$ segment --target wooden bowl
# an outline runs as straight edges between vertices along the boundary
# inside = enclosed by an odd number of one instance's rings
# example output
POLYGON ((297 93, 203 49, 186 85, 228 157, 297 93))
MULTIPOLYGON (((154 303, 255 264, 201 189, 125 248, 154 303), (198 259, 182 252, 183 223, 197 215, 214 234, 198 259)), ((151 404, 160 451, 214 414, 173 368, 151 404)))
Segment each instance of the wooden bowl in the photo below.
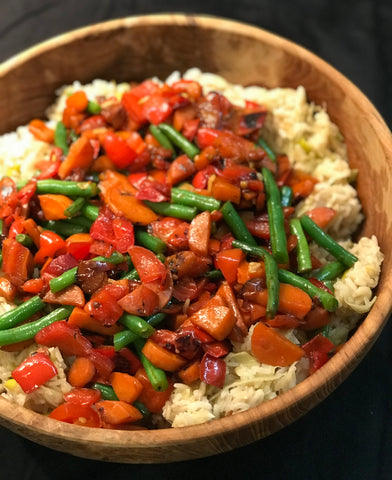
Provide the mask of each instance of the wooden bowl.
POLYGON ((194 65, 205 71, 219 73, 234 83, 262 85, 268 87, 305 87, 311 100, 317 103, 325 103, 332 120, 337 123, 346 139, 351 167, 359 169, 358 190, 366 218, 362 231, 364 235, 376 234, 385 255, 380 282, 377 291, 378 298, 371 311, 353 336, 325 366, 294 388, 276 398, 248 411, 198 426, 152 431, 127 431, 101 430, 75 426, 55 421, 0 399, 0 424, 31 440, 57 450, 88 458, 119 462, 138 463, 171 462, 216 454, 244 445, 273 433, 303 415, 333 391, 352 371, 368 351, 380 333, 392 307, 392 252, 389 245, 392 234, 392 212, 390 205, 392 194, 392 142, 390 132, 374 107, 356 87, 324 61, 297 45, 255 27, 231 21, 210 17, 179 15, 155 15, 121 19, 83 28, 47 41, 20 54, 0 66, 0 134, 9 131, 35 117, 43 116, 45 109, 54 99, 54 91, 60 86, 79 79, 83 84, 95 78, 114 79, 121 81, 139 80, 156 75, 163 79, 174 70, 184 71, 194 65))

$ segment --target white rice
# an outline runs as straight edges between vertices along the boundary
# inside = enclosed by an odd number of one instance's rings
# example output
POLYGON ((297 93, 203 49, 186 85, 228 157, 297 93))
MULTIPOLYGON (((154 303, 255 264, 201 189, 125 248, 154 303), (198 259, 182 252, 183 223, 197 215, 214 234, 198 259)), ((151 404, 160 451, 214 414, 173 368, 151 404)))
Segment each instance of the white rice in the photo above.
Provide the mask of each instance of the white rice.
MULTIPOLYGON (((348 165, 346 146, 336 125, 331 122, 325 108, 307 102, 305 88, 290 89, 284 88, 267 89, 259 87, 245 87, 231 84, 216 74, 202 73, 199 69, 193 68, 184 73, 183 78, 196 80, 202 85, 205 92, 220 91, 234 104, 242 106, 247 99, 264 105, 269 109, 262 135, 276 152, 287 154, 291 163, 300 169, 311 174, 319 180, 312 194, 297 207, 297 216, 317 206, 327 206, 336 210, 337 214, 328 227, 328 232, 343 244, 359 258, 358 262, 334 283, 335 294, 339 302, 339 308, 332 317, 330 328, 331 339, 338 344, 343 342, 365 312, 369 311, 375 300, 371 290, 377 285, 383 256, 379 248, 376 237, 361 239, 356 245, 348 238, 357 229, 363 218, 357 192, 350 184, 357 174, 348 165)), ((225 358, 227 373, 224 388, 218 389, 198 382, 192 387, 178 383, 163 410, 164 417, 175 427, 197 424, 245 410, 272 398, 291 388, 305 377, 308 365, 306 358, 288 367, 275 367, 261 364, 253 357, 250 347, 251 331, 243 344, 235 344, 233 352, 225 358)), ((44 413, 62 402, 62 395, 71 388, 65 377, 66 366, 58 349, 51 349, 51 356, 59 370, 59 374, 31 395, 25 395, 11 377, 12 370, 37 347, 33 345, 19 354, 8 353, 0 350, 0 395, 20 404, 44 413)), ((0 136, 0 171, 16 179, 29 177, 33 174, 37 160, 47 158, 49 150, 45 143, 35 140, 26 127, 19 127, 16 132, 0 136)), ((58 91, 59 99, 46 111, 51 124, 60 120, 67 96, 74 91, 83 89, 91 101, 100 96, 120 98, 123 92, 129 89, 129 85, 95 79, 91 84, 83 85, 76 81, 72 85, 63 87, 58 91)), ((331 260, 329 254, 316 245, 311 243, 311 249, 324 263, 331 260)), ((166 81, 170 84, 180 78, 180 72, 174 72, 166 81)), ((12 308, 8 303, 0 301, 0 310, 12 308)), ((285 334, 293 341, 298 342, 293 332, 289 331, 285 334)))

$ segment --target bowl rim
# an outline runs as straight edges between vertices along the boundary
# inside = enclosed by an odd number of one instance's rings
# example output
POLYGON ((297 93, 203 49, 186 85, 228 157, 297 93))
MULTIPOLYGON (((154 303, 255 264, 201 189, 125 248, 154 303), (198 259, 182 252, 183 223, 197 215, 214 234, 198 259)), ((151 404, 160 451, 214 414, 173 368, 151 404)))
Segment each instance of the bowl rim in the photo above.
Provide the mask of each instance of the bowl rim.
MULTIPOLYGON (((362 359, 378 337, 392 310, 392 290, 386 286, 392 283, 392 271, 382 273, 386 278, 384 286, 371 310, 351 338, 321 369, 286 392, 258 406, 232 416, 214 420, 203 424, 185 427, 143 431, 102 430, 64 424, 58 429, 58 422, 27 409, 14 404, 0 397, 0 424, 18 432, 27 427, 35 434, 63 439, 73 442, 87 441, 96 446, 104 444, 109 440, 113 448, 143 449, 189 443, 217 435, 231 433, 261 422, 269 422, 274 416, 276 420, 270 429, 271 433, 288 424, 297 419, 329 395, 346 378, 362 359), (283 421, 282 412, 287 409, 287 404, 298 411, 289 418, 285 412, 283 421), (301 405, 312 397, 312 400, 305 409, 301 405), (22 421, 18 417, 18 412, 23 412, 22 421), (344 372, 340 367, 345 360, 344 372)), ((318 68, 326 77, 333 77, 338 80, 343 90, 352 92, 355 104, 362 103, 372 115, 371 122, 377 124, 378 135, 385 148, 385 156, 392 163, 392 140, 389 129, 379 113, 367 97, 348 79, 332 66, 310 51, 292 41, 259 27, 243 22, 211 15, 171 13, 139 15, 100 22, 66 32, 43 41, 11 57, 0 64, 0 78, 29 60, 55 48, 76 40, 96 33, 149 25, 167 25, 192 26, 197 25, 205 29, 228 31, 235 30, 237 34, 255 37, 268 44, 273 41, 275 47, 293 53, 307 63, 317 60, 318 68)), ((250 438, 248 443, 255 440, 250 438)))

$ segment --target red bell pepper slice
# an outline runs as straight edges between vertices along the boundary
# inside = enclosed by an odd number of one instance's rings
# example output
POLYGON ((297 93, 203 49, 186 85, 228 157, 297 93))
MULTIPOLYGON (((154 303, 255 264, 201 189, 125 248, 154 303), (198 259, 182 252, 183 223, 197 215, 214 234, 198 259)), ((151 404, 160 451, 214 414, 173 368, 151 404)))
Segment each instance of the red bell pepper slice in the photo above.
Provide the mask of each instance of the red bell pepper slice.
POLYGON ((115 242, 115 237, 113 229, 113 219, 115 218, 113 213, 108 207, 103 207, 99 212, 98 218, 94 221, 90 229, 90 233, 91 237, 95 240, 100 240, 112 244, 115 242))
POLYGON ((2 270, 9 275, 9 278, 12 283, 17 286, 21 286, 29 277, 33 267, 33 258, 29 249, 21 244, 13 238, 7 238, 3 243, 2 253, 3 255, 2 270))
POLYGON ((202 127, 198 129, 196 136, 196 142, 199 148, 203 149, 209 146, 214 145, 216 139, 217 139, 221 132, 218 130, 210 128, 204 127, 202 127))
POLYGON ((35 336, 35 340, 38 344, 50 347, 58 347, 63 354, 67 356, 83 356, 88 357, 92 351, 92 344, 87 338, 82 335, 79 328, 69 324, 65 321, 57 321, 39 331, 35 336))
POLYGON ((226 372, 226 363, 220 358, 216 358, 212 356, 207 353, 205 353, 200 363, 200 377, 203 382, 207 384, 222 388, 224 384, 226 372))
POLYGON ((40 241, 39 249, 35 255, 34 260, 36 264, 43 264, 48 257, 54 257, 57 251, 65 247, 65 241, 59 235, 54 232, 48 230, 44 231, 40 234, 40 241))
POLYGON ((128 144, 125 140, 115 134, 116 133, 109 132, 105 137, 103 145, 105 151, 110 160, 111 160, 117 168, 123 169, 127 167, 132 164, 137 155, 137 154, 128 144))
POLYGON ((77 405, 86 406, 90 406, 101 399, 101 391, 91 388, 80 387, 76 387, 69 392, 64 395, 64 399, 67 403, 71 403, 77 405))
POLYGON ((68 270, 77 266, 78 262, 74 256, 70 254, 65 254, 59 256, 50 262, 45 269, 45 273, 49 274, 53 276, 58 276, 68 270))
POLYGON ((329 353, 335 348, 335 345, 327 338, 323 334, 318 334, 305 344, 302 347, 310 361, 310 368, 309 373, 311 374, 318 370, 322 366, 330 359, 329 353))
POLYGON ((134 245, 135 241, 134 232, 134 228, 132 222, 124 218, 114 218, 112 224, 115 240, 115 245, 117 250, 121 253, 126 253, 129 248, 134 245))
POLYGON ((22 388, 25 393, 30 393, 32 392, 44 384, 52 378, 57 375, 57 368, 47 355, 42 352, 38 352, 28 357, 16 368, 12 371, 12 376, 22 388))
POLYGON ((203 345, 203 349, 206 353, 215 358, 218 358, 226 356, 230 351, 230 345, 228 342, 224 341, 214 341, 216 342, 207 343, 203 345))
POLYGON ((89 302, 86 303, 84 310, 86 311, 98 321, 103 324, 110 326, 115 324, 119 319, 123 313, 123 308, 121 308, 117 302, 118 299, 114 293, 110 289, 110 285, 107 285, 94 294, 89 302))
POLYGON ((86 405, 80 405, 73 403, 66 403, 62 404, 56 408, 50 413, 49 417, 63 422, 72 424, 77 425, 90 427, 97 428, 101 427, 102 422, 99 414, 96 409, 90 406, 86 405))

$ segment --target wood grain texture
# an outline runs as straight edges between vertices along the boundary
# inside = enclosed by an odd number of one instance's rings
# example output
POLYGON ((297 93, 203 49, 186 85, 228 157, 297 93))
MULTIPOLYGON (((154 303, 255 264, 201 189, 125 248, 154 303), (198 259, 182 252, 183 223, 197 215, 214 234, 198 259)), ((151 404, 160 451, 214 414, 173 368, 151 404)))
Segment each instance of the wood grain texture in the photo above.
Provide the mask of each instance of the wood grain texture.
POLYGON ((392 195, 392 145, 391 134, 377 111, 357 88, 329 65, 302 48, 277 36, 251 26, 216 18, 178 15, 155 15, 117 20, 82 29, 41 44, 0 65, 0 133, 10 131, 34 117, 41 117, 54 98, 54 91, 62 85, 77 80, 88 82, 95 78, 114 79, 121 81, 140 80, 155 75, 164 78, 174 70, 183 71, 193 66, 222 75, 232 82, 247 85, 255 84, 270 87, 305 87, 310 100, 325 104, 333 121, 337 123, 346 139, 351 166, 359 169, 358 190, 366 216, 362 233, 377 236, 385 256, 380 283, 377 290, 378 298, 372 310, 347 344, 320 370, 290 391, 249 411, 199 426, 155 431, 131 431, 97 430, 60 423, 11 404, 0 397, 0 423, 15 432, 43 445, 82 457, 126 463, 142 463, 169 462, 202 457, 230 450, 264 437, 282 428, 306 413, 335 389, 357 365, 370 348, 380 333, 392 306, 392 256, 389 247, 392 236, 392 211, 389 206, 392 195))

